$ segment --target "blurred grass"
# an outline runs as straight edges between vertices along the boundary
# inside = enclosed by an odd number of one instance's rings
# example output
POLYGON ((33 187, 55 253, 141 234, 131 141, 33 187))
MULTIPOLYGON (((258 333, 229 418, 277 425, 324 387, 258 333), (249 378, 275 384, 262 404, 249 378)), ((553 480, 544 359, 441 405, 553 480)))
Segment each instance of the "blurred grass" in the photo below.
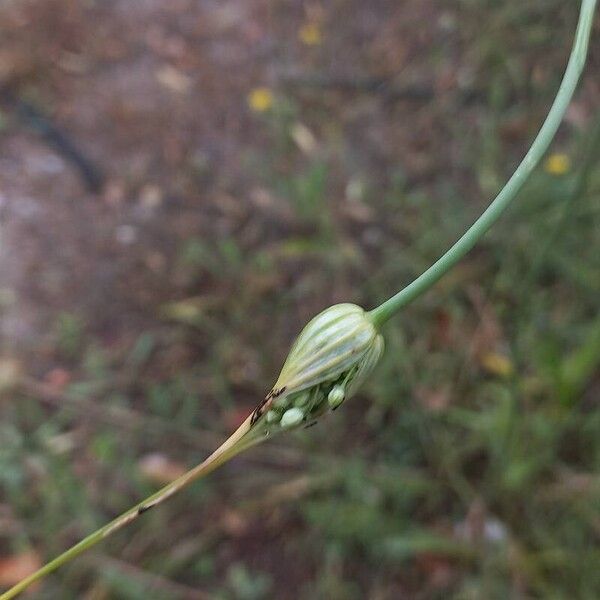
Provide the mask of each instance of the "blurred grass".
MULTIPOLYGON (((600 284, 600 171, 596 156, 587 187, 574 199, 568 224, 552 237, 590 145, 589 128, 570 125, 555 149, 570 156, 572 168, 559 176, 539 169, 513 209, 470 257, 431 293, 387 326, 385 357, 364 393, 317 427, 258 449, 137 523, 88 560, 74 562, 32 594, 37 598, 209 598, 249 600, 264 598, 487 598, 600 598, 600 321, 598 315, 600 284), (553 240, 541 263, 533 265, 548 238, 553 240)), ((139 466, 149 453, 159 452, 173 462, 158 475, 168 478, 171 468, 194 464, 269 389, 289 341, 308 317, 332 302, 349 299, 371 307, 419 273, 454 240, 506 178, 542 112, 552 95, 572 30, 552 22, 535 22, 542 3, 457 2, 470 43, 468 56, 487 99, 472 136, 453 106, 437 107, 460 148, 460 162, 477 182, 459 182, 454 173, 437 172, 429 184, 410 181, 399 165, 385 165, 383 178, 355 168, 353 148, 324 116, 322 108, 281 92, 272 112, 260 116, 269 150, 247 159, 264 193, 263 204, 276 203, 283 235, 271 236, 267 222, 258 233, 179 239, 175 270, 192 284, 209 278, 212 285, 158 306, 153 324, 120 347, 106 349, 99 334, 86 326, 86 316, 65 310, 57 314, 50 340, 53 361, 61 367, 45 389, 29 385, 7 392, 0 405, 0 551, 13 556, 32 548, 48 558, 152 490, 159 481, 139 466), (559 34, 554 77, 534 78, 523 55, 544 53, 559 34), (290 131, 300 121, 320 140, 317 148, 296 143, 290 131), (514 47, 511 34, 518 24, 523 33, 514 47), (488 25, 483 40, 477 27, 484 17, 488 25)), ((571 9, 557 2, 544 4, 544 11, 572 19, 571 9)))

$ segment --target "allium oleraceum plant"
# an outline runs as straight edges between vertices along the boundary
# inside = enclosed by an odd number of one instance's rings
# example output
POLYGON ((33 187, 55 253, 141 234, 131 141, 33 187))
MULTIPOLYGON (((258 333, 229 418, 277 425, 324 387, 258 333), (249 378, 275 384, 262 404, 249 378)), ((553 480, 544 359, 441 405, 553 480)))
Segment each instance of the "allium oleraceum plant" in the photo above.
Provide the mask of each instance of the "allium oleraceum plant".
POLYGON ((308 323, 293 345, 275 384, 265 398, 230 437, 203 462, 86 538, 1 595, 0 600, 9 600, 43 577, 167 499, 192 482, 206 475, 241 452, 261 442, 276 433, 310 425, 326 413, 336 409, 357 390, 372 371, 383 353, 384 343, 380 331, 382 325, 402 308, 429 289, 465 255, 497 220, 519 191, 546 151, 558 128, 574 92, 584 66, 594 13, 596 0, 583 0, 573 47, 563 80, 545 122, 524 158, 508 182, 482 215, 442 257, 413 282, 369 313, 355 304, 339 304, 326 309, 308 323))

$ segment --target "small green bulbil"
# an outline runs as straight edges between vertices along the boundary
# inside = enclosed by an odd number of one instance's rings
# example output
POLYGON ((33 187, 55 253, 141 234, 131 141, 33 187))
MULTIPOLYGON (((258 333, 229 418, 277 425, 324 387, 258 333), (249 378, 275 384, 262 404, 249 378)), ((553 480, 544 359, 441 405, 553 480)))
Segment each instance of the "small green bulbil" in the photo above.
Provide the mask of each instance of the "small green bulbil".
POLYGON ((292 402, 294 406, 300 408, 305 407, 308 403, 310 399, 310 392, 305 391, 292 398, 292 402))
POLYGON ((299 408, 291 408, 285 412, 281 418, 281 422, 280 423, 282 428, 287 429, 294 427, 300 424, 304 419, 304 412, 299 408))
POLYGON ((281 416, 277 411, 273 410, 269 410, 266 415, 266 422, 271 424, 280 421, 281 417, 281 416))
POLYGON ((282 395, 274 399, 273 403, 273 407, 277 409, 281 410, 285 409, 289 407, 291 403, 290 398, 288 395, 282 395))
POLYGON ((345 388, 341 385, 335 385, 329 393, 327 398, 329 406, 333 410, 339 407, 343 402, 345 398, 345 388))

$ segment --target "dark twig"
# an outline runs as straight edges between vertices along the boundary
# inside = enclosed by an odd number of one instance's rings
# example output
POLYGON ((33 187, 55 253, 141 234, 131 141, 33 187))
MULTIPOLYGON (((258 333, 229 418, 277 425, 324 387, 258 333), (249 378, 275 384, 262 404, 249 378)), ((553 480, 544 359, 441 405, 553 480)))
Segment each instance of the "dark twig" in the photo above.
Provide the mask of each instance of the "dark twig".
POLYGON ((52 122, 51 118, 29 102, 5 89, 0 91, 0 99, 13 110, 16 117, 21 124, 35 132, 52 148, 77 170, 81 178, 89 191, 95 193, 99 192, 102 188, 104 183, 104 176, 102 172, 77 146, 69 135, 52 122))

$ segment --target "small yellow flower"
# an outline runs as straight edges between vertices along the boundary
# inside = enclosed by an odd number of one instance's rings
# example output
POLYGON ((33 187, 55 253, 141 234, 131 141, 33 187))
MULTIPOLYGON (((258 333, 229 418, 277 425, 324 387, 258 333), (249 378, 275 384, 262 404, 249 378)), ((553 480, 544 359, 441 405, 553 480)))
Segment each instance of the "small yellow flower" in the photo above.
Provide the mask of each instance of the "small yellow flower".
POLYGON ((321 44, 322 39, 322 35, 321 30, 319 24, 312 22, 306 22, 300 29, 298 33, 298 37, 302 43, 308 46, 316 46, 321 44))
POLYGON ((274 100, 273 95, 270 89, 265 87, 256 87, 248 94, 247 101, 249 106, 253 111, 261 113, 269 110, 272 108, 274 100))
POLYGON ((481 363, 484 369, 491 374, 501 377, 507 377, 513 373, 513 364, 506 356, 493 352, 484 355, 481 359, 481 363))
POLYGON ((569 156, 563 153, 554 153, 547 158, 544 165, 544 168, 547 173, 557 176, 561 176, 570 171, 571 163, 569 156))

